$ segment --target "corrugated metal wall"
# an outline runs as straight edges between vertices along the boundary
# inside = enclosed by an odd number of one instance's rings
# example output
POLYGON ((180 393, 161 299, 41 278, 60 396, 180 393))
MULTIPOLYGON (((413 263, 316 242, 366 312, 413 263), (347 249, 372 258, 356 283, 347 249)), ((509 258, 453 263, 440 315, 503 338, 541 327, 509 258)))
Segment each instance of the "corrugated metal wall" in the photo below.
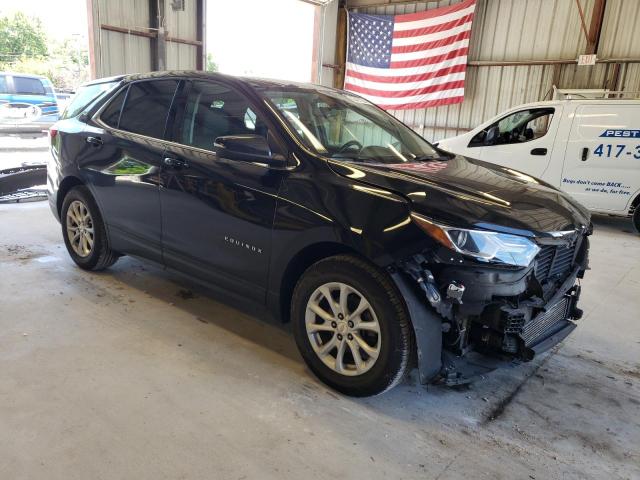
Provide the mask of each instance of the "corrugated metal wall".
MULTIPOLYGON (((173 12, 171 8, 171 1, 166 1, 165 11, 166 28, 171 37, 194 41, 197 39, 197 8, 195 0, 185 0, 185 11, 173 12)), ((196 69, 197 46, 172 42, 167 42, 167 69, 188 70, 196 69)))
MULTIPOLYGON (((154 70, 153 37, 122 31, 114 31, 103 27, 107 26, 155 35, 158 29, 153 27, 151 5, 162 5, 155 0, 89 0, 90 27, 93 40, 92 63, 93 71, 96 78, 125 73, 147 72, 154 70)), ((197 0, 185 0, 185 11, 173 11, 171 0, 166 0, 164 8, 164 27, 169 38, 184 40, 188 42, 197 42, 197 0)), ((197 45, 174 41, 166 41, 166 70, 196 69, 198 54, 197 45)))
MULTIPOLYGON (((426 138, 432 141, 459 134, 510 107, 523 103, 542 100, 551 91, 555 77, 558 88, 611 88, 615 90, 640 91, 640 63, 621 64, 617 85, 609 85, 615 68, 613 64, 598 64, 594 66, 560 65, 470 66, 467 70, 465 100, 460 104, 420 110, 392 111, 396 116, 426 138)), ((470 44, 469 61, 503 62, 508 61, 574 60, 585 51, 587 41, 582 30, 577 6, 574 0, 478 0, 470 44)), ((640 0, 608 0, 597 54, 599 59, 610 58, 640 58, 640 0)), ((458 3, 459 0, 435 1, 362 8, 355 11, 374 14, 396 14, 411 13, 458 3)), ((581 0, 588 24, 594 0, 581 0)))
POLYGON ((142 30, 148 30, 150 26, 149 1, 111 0, 93 0, 93 16, 92 20, 93 28, 95 67, 95 77, 98 78, 122 73, 151 71, 151 50, 149 38, 126 34, 102 29, 100 25, 111 25, 124 28, 132 28, 142 30))

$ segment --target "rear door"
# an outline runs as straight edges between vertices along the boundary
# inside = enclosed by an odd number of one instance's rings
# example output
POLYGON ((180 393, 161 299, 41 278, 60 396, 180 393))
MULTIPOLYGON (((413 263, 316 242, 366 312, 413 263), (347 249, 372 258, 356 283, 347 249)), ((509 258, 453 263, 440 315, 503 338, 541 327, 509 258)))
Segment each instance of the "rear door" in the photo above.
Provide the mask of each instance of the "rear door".
POLYGON ((554 142, 562 112, 562 106, 555 107, 529 108, 509 113, 498 121, 490 125, 472 138, 468 146, 469 156, 500 165, 518 170, 537 178, 541 178, 548 166, 553 152, 554 142))
POLYGON ((165 148, 164 138, 167 118, 175 93, 180 81, 175 79, 157 79, 134 82, 119 92, 104 108, 99 114, 95 124, 90 124, 81 132, 75 135, 79 142, 78 164, 100 207, 115 250, 146 257, 161 262, 161 228, 159 186, 160 168, 165 148))
POLYGON ((577 107, 567 145, 562 180, 562 188, 589 209, 602 211, 627 212, 631 200, 640 187, 640 106, 631 104, 620 104, 616 100, 606 104, 581 105, 577 107))

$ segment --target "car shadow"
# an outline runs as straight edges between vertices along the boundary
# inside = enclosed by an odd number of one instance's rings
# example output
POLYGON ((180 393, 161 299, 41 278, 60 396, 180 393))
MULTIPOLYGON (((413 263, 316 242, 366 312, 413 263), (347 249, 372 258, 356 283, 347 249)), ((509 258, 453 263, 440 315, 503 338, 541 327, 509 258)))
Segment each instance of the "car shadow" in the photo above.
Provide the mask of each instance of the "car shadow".
POLYGON ((299 354, 289 324, 285 324, 269 315, 267 311, 254 307, 249 303, 221 294, 177 273, 165 270, 160 267, 129 257, 123 257, 113 268, 97 274, 108 276, 130 288, 137 290, 186 313, 196 321, 213 325, 265 349, 282 356, 294 363, 285 362, 285 367, 293 370, 292 365, 302 366, 310 381, 300 385, 300 395, 306 395, 311 391, 322 397, 340 398, 348 404, 357 404, 400 420, 414 422, 421 416, 427 415, 434 410, 440 410, 443 404, 469 412, 468 421, 473 424, 481 422, 494 401, 507 395, 529 376, 534 366, 504 369, 478 379, 471 384, 453 388, 448 386, 436 384, 423 385, 419 383, 416 367, 412 368, 404 382, 380 396, 359 399, 343 396, 326 386, 307 368, 299 354))
POLYGON ((290 360, 301 362, 289 324, 285 324, 274 318, 264 309, 257 307, 253 303, 225 295, 177 273, 165 270, 160 267, 128 257, 123 257, 116 265, 103 273, 128 286, 187 313, 200 323, 215 325, 237 336, 284 356, 290 360))
POLYGON ((618 233, 622 232, 627 234, 636 235, 636 236, 640 235, 634 228, 632 220, 629 218, 599 214, 592 214, 592 216, 595 231, 605 231, 613 233, 618 233))

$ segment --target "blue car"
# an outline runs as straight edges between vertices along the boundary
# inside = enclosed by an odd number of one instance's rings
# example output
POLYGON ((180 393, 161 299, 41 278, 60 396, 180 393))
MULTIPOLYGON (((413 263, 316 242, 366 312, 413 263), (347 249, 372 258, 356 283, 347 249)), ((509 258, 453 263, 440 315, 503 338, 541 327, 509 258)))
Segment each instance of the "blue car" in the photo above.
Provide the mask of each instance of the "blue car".
POLYGON ((0 72, 0 134, 41 134, 45 131, 59 119, 59 109, 54 90, 52 84, 48 78, 35 75, 0 72))

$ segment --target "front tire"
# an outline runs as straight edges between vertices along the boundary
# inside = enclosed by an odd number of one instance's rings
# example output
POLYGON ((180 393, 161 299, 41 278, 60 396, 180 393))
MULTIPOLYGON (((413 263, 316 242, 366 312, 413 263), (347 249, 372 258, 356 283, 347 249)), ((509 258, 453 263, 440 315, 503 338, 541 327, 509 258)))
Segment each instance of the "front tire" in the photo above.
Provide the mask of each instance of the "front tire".
POLYGON ((69 255, 78 266, 86 270, 102 270, 114 264, 118 258, 118 254, 109 248, 106 230, 98 207, 89 190, 84 186, 76 186, 69 191, 64 199, 61 211, 61 222, 63 238, 69 255))
POLYGON ((635 208, 633 217, 632 218, 634 226, 637 232, 640 233, 640 204, 637 204, 635 208))
POLYGON ((297 284, 293 293, 291 314, 295 339, 303 359, 318 378, 334 389, 350 396, 368 396, 383 393, 398 384, 404 377, 407 371, 411 349, 411 332, 408 313, 404 301, 392 280, 382 271, 363 260, 351 255, 341 255, 323 259, 307 269, 297 284))

